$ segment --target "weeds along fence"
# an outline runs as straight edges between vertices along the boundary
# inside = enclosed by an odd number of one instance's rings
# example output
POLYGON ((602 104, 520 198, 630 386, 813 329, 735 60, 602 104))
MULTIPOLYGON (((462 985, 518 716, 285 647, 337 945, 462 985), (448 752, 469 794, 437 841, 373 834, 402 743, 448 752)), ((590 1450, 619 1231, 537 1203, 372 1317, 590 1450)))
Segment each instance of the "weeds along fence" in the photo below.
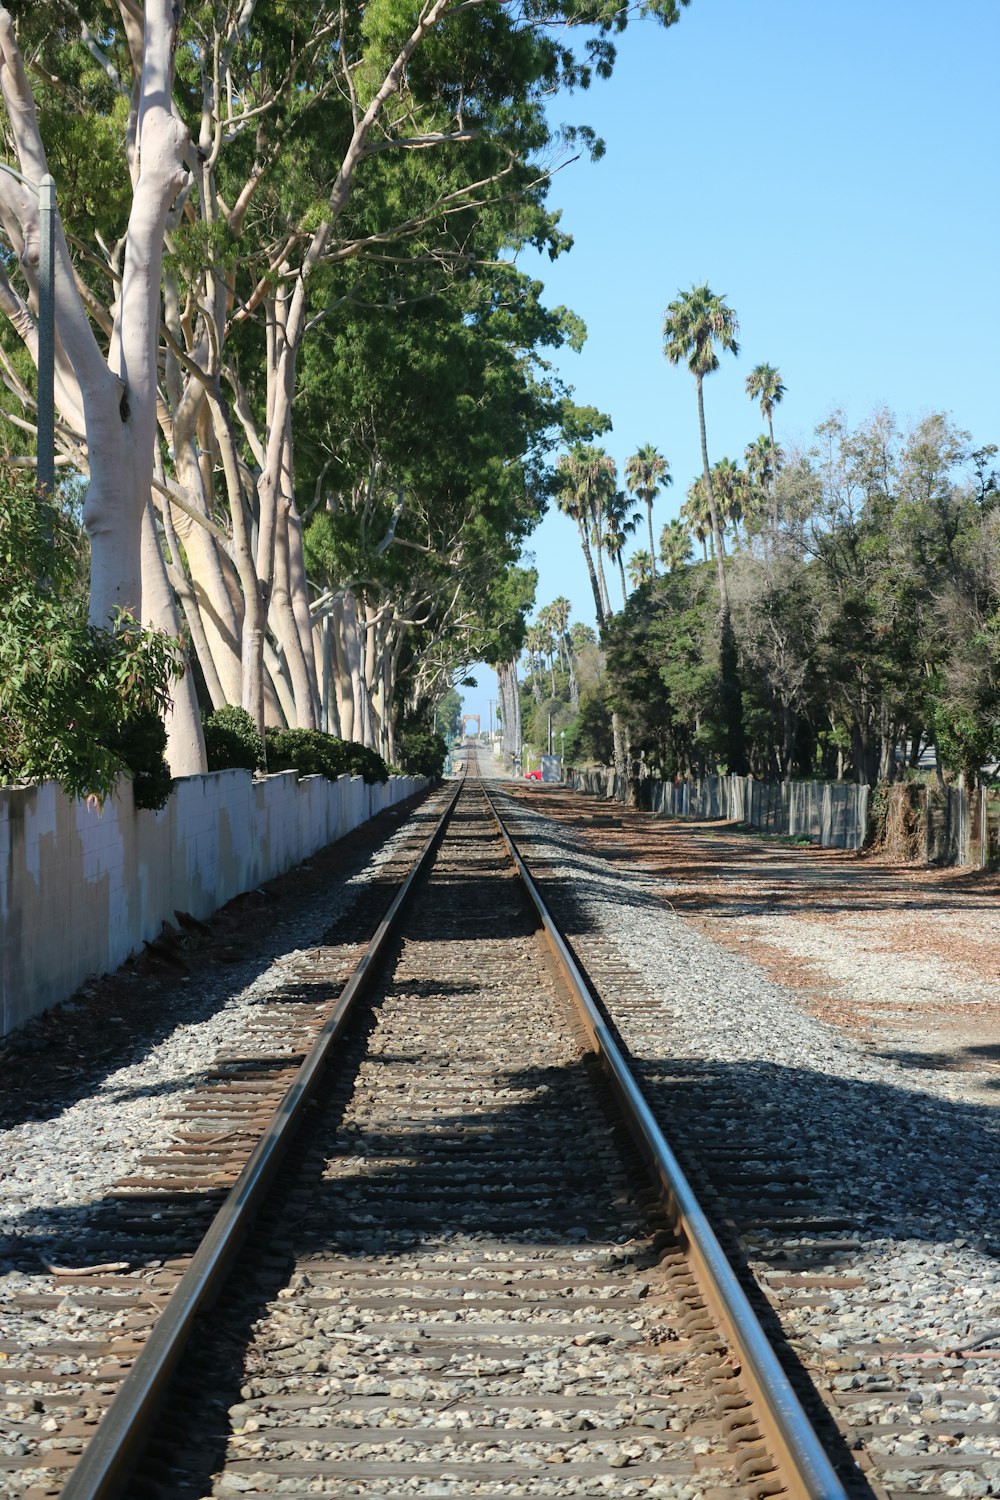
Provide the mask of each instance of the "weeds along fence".
MULTIPOLYGON (((647 777, 639 782, 639 804, 658 815, 699 820, 732 820, 772 835, 807 839, 824 847, 857 850, 872 842, 900 858, 945 865, 970 865, 980 868, 1000 868, 1000 786, 983 786, 970 792, 964 787, 901 783, 873 788, 863 785, 814 781, 766 782, 749 777, 715 776, 667 781, 647 777)), ((570 772, 575 788, 609 800, 625 801, 624 785, 608 768, 570 772)))

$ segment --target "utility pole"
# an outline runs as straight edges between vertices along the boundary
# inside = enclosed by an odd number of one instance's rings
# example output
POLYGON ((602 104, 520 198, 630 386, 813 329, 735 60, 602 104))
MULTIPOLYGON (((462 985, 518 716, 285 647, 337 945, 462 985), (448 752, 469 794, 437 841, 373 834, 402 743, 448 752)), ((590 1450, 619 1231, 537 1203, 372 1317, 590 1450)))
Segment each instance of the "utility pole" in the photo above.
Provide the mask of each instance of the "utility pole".
POLYGON ((51 498, 55 485, 54 425, 54 264, 55 184, 51 174, 45 173, 39 185, 39 225, 40 233, 39 278, 37 434, 36 464, 37 484, 51 498))

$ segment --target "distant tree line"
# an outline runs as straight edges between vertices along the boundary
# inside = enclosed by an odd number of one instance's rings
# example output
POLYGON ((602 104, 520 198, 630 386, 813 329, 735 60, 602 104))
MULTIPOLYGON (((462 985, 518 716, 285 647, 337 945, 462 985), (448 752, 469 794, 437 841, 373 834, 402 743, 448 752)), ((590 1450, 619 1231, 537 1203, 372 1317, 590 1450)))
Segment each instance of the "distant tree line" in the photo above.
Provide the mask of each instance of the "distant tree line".
POLYGON ((731 714, 720 624, 720 581, 724 579, 735 654, 743 767, 760 776, 848 776, 865 783, 896 779, 931 746, 938 777, 963 773, 971 784, 1000 754, 1000 497, 994 444, 979 448, 943 414, 933 414, 904 432, 891 412, 881 409, 854 428, 838 410, 817 428, 815 447, 790 454, 764 484, 749 481, 724 460, 712 471, 719 519, 712 529, 715 557, 690 562, 668 552, 671 528, 664 528, 663 572, 637 586, 622 612, 606 622, 602 637, 607 659, 606 701, 627 726, 631 750, 666 775, 734 768, 731 714))
MULTIPOLYGON (((559 718, 574 752, 613 762, 619 774, 638 761, 664 775, 725 771, 770 777, 849 776, 865 784, 893 781, 930 757, 940 782, 950 773, 974 784, 1000 755, 1000 487, 996 444, 978 446, 943 413, 933 413, 907 430, 884 408, 853 429, 839 409, 818 426, 810 449, 785 453, 775 441, 774 414, 786 391, 777 366, 758 362, 744 382, 768 429, 746 445, 743 466, 728 457, 710 461, 704 398, 704 379, 720 368, 720 354, 739 355, 737 315, 705 284, 672 299, 663 318, 663 349, 669 364, 685 364, 695 381, 702 466, 677 516, 659 532, 659 572, 653 548, 653 502, 671 480, 669 462, 647 443, 625 463, 628 496, 618 488, 616 464, 603 449, 580 442, 570 445, 557 466, 560 507, 576 525, 590 580, 599 630, 598 679, 584 711, 578 688, 561 693, 549 649, 550 700, 544 715, 559 718), (622 560, 623 543, 642 523, 634 501, 645 505, 650 547, 622 560), (613 611, 604 568, 605 556, 620 567, 623 609, 613 611)), ((537 706, 542 703, 537 664, 560 634, 552 605, 528 636, 528 681, 537 706)))

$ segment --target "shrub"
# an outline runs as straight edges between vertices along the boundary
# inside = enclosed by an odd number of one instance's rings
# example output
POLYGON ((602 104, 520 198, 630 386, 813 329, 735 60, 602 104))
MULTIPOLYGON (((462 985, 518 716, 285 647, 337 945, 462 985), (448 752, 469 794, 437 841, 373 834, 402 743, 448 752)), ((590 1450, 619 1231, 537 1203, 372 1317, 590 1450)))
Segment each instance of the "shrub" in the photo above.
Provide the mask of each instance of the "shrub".
POLYGON ((442 774, 447 754, 446 740, 438 733, 422 727, 415 726, 402 729, 399 734, 397 744, 397 756, 401 768, 406 774, 434 777, 442 774))
POLYGON ((343 774, 362 776, 366 782, 386 782, 389 771, 380 756, 365 747, 316 730, 282 730, 267 728, 265 736, 268 771, 298 770, 301 775, 320 774, 332 780, 343 774))
POLYGON ((133 786, 133 802, 136 807, 157 810, 164 806, 171 792, 173 782, 165 756, 167 737, 163 719, 155 709, 146 709, 123 720, 116 731, 109 732, 106 738, 107 747, 112 754, 117 755, 131 774, 133 786))
POLYGON ((163 753, 167 741, 161 718, 169 702, 169 685, 184 670, 180 643, 159 632, 143 630, 130 615, 119 614, 109 630, 93 628, 86 619, 86 590, 81 586, 79 533, 59 508, 44 501, 27 478, 0 467, 0 781, 34 783, 53 778, 72 796, 94 795, 103 803, 123 773, 133 776, 136 806, 157 808, 165 802, 172 784, 163 753))
POLYGON ((203 725, 209 770, 215 771, 233 768, 244 768, 255 772, 263 764, 263 746, 252 717, 245 709, 232 705, 226 705, 206 717, 203 725))

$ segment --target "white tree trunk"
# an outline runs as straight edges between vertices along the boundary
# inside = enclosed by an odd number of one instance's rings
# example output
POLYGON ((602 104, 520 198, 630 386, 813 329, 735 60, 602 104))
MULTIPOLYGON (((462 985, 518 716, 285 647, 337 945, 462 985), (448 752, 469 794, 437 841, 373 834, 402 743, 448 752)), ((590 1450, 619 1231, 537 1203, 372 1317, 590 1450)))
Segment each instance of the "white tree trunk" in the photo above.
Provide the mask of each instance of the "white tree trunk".
MULTIPOLYGON (((170 208, 187 181, 182 159, 189 135, 171 109, 174 44, 180 13, 169 0, 148 0, 144 10, 143 62, 139 88, 137 132, 138 170, 126 235, 124 264, 108 359, 109 369, 120 380, 119 432, 112 437, 106 399, 102 399, 98 431, 93 431, 88 410, 87 432, 91 466, 91 481, 84 507, 84 519, 91 542, 91 619, 104 625, 116 607, 141 614, 141 524, 153 479, 153 450, 157 420, 157 357, 161 316, 161 272, 165 229, 170 208)), ((81 382, 87 407, 87 380, 81 382)))
MULTIPOLYGON (((176 777, 200 774, 207 770, 206 752, 192 673, 189 668, 171 690, 171 704, 165 719, 167 738, 166 758, 172 775, 176 777)), ((169 583, 158 535, 151 501, 144 511, 142 533, 142 625, 176 636, 180 634, 180 620, 173 592, 169 583)))
MULTIPOLYGON (((152 487, 156 428, 161 271, 165 228, 171 207, 186 181, 183 158, 188 132, 172 111, 173 55, 180 12, 169 0, 146 0, 140 44, 141 68, 133 95, 136 151, 132 203, 126 233, 122 274, 106 360, 97 342, 78 288, 60 217, 55 220, 54 297, 58 362, 57 396, 61 418, 71 430, 78 431, 82 411, 90 478, 82 511, 91 546, 90 620, 104 628, 119 609, 140 620, 168 614, 164 593, 156 592, 148 610, 143 610, 143 529, 152 487)), ((0 81, 21 173, 36 184, 48 170, 33 99, 8 12, 0 8, 0 81)), ((203 749, 199 756, 200 724, 189 675, 175 698, 170 735, 172 771, 204 769, 203 749)), ((34 197, 5 175, 1 197, 5 226, 20 220, 29 285, 37 273, 37 206, 34 197)), ((145 569, 150 585, 160 592, 166 588, 162 559, 154 560, 155 530, 150 516, 145 569)))

